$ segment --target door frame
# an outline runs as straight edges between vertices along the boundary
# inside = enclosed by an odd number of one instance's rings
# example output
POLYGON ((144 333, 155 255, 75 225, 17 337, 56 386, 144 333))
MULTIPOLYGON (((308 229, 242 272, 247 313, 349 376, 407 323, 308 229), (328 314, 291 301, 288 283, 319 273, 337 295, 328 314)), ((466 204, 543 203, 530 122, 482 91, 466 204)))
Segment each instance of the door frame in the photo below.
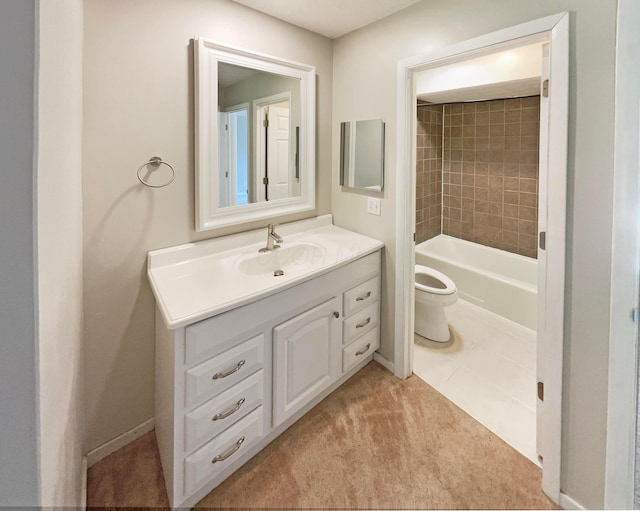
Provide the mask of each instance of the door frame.
POLYGON ((549 101, 553 106, 549 111, 547 164, 554 186, 548 189, 546 219, 546 303, 543 311, 538 311, 538 342, 544 345, 544 360, 538 359, 538 379, 544 383, 544 414, 541 433, 544 439, 541 455, 544 459, 542 482, 542 490, 557 504, 560 500, 561 426, 562 422, 562 369, 564 334, 564 302, 566 226, 566 188, 568 128, 569 38, 569 14, 564 12, 508 28, 399 61, 397 78, 398 102, 396 181, 396 233, 395 318, 394 373, 401 378, 407 378, 412 372, 414 317, 414 276, 415 252, 413 238, 415 227, 416 103, 415 72, 530 43, 549 42, 550 66, 549 101))

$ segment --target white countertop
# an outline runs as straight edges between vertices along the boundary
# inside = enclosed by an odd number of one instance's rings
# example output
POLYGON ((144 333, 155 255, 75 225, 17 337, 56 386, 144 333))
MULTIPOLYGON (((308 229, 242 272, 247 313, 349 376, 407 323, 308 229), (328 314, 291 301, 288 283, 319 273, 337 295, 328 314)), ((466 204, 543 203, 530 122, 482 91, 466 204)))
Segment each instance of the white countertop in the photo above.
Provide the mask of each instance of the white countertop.
POLYGON ((325 273, 384 247, 383 242, 332 225, 331 214, 311 219, 277 226, 276 231, 283 239, 282 249, 266 254, 258 254, 258 249, 266 245, 267 228, 149 252, 148 257, 148 276, 159 309, 168 328, 175 329, 207 318, 278 292, 325 273), (273 270, 282 266, 285 275, 273 276, 273 270))

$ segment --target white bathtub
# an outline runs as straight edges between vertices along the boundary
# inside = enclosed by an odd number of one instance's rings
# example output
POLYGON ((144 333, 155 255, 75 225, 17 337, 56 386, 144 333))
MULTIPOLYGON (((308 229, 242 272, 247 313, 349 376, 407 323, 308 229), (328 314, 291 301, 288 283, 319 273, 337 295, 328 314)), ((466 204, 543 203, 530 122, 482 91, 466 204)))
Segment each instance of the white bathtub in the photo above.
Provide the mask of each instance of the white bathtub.
POLYGON ((416 263, 437 269, 453 280, 456 285, 461 298, 532 329, 536 330, 537 312, 537 261, 531 258, 492 248, 444 235, 440 235, 416 246, 416 263))

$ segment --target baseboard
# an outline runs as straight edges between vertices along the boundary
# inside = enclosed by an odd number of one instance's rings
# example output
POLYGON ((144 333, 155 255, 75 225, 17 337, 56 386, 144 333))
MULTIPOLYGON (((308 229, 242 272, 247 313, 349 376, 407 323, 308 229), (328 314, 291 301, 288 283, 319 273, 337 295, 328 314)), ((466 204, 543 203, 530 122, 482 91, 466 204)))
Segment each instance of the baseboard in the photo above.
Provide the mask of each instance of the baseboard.
POLYGON ((154 429, 155 425, 154 418, 148 420, 124 433, 87 453, 86 460, 89 468, 110 454, 150 431, 154 429))
POLYGON ((394 364, 385 358, 377 352, 374 352, 373 357, 374 361, 375 361, 381 365, 390 372, 394 373, 395 369, 394 364))
POLYGON ((88 463, 87 456, 82 457, 82 477, 81 488, 80 505, 80 509, 85 511, 87 507, 87 483, 88 463))
POLYGON ((562 509, 569 510, 583 510, 588 509, 569 496, 561 492, 560 494, 559 503, 562 509))

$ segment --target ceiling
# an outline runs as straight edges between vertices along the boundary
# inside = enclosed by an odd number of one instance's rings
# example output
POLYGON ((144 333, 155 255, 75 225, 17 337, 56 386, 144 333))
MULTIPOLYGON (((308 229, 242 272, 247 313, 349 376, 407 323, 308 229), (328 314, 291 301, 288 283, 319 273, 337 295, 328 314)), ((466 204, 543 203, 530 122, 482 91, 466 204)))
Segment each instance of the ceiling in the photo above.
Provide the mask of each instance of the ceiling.
POLYGON ((499 82, 436 92, 426 94, 418 95, 418 100, 433 104, 484 101, 494 99, 501 99, 532 96, 540 94, 540 77, 533 77, 516 80, 499 82))
POLYGON ((238 3, 298 26, 333 39, 348 33, 392 14, 422 0, 232 0, 238 3))
POLYGON ((416 78, 416 93, 419 100, 434 103, 441 103, 484 100, 502 98, 531 96, 540 94, 540 78, 542 67, 542 44, 536 43, 515 48, 428 69, 417 73, 416 78))

